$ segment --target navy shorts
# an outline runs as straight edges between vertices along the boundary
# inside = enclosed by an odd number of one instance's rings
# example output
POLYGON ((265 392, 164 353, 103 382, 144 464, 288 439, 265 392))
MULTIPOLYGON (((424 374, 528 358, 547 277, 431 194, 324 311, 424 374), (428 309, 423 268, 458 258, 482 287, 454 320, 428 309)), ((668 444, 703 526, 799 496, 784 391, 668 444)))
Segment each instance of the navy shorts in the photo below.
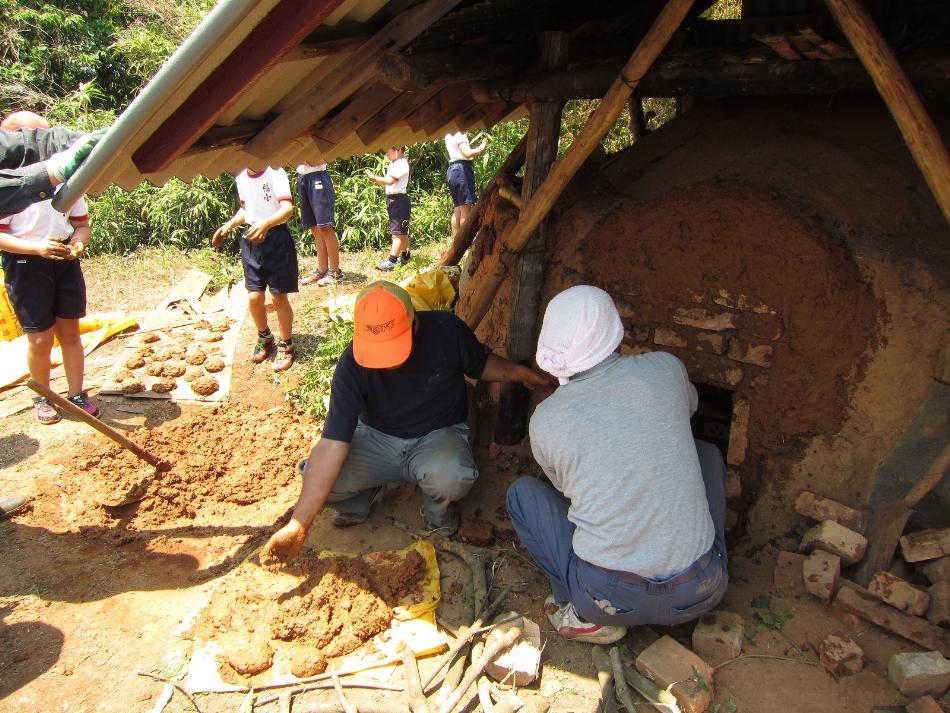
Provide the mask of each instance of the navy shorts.
POLYGON ((268 287, 272 293, 290 293, 298 291, 298 261, 294 240, 285 223, 271 228, 262 242, 252 242, 243 237, 240 241, 241 255, 246 287, 249 292, 262 292, 268 287))
POLYGON ((449 163, 446 174, 446 178, 455 207, 470 204, 474 204, 476 200, 475 177, 474 170, 471 160, 457 160, 449 163))
POLYGON ((53 327, 57 318, 64 319, 78 319, 86 315, 86 287, 79 260, 53 260, 37 256, 3 252, 2 259, 5 285, 16 315, 24 332, 43 332, 53 327))
POLYGON ((408 235, 410 223, 410 217, 411 207, 408 195, 403 193, 387 195, 387 210, 390 220, 389 232, 393 235, 408 235))
POLYGON ((310 173, 297 176, 296 185, 300 203, 301 225, 306 228, 316 227, 320 228, 333 227, 335 223, 335 193, 329 171, 315 171, 310 173))

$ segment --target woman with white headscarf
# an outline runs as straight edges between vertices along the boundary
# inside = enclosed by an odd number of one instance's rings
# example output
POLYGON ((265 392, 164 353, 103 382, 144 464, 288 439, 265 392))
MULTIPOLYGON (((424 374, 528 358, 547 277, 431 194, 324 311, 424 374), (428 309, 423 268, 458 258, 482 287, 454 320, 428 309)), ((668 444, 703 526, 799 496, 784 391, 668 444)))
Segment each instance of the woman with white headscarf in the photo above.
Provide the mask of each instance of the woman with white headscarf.
POLYGON ((532 452, 551 484, 534 477, 519 478, 508 491, 508 511, 520 539, 551 582, 552 591, 545 608, 554 628, 567 639, 607 644, 625 636, 627 626, 642 624, 673 625, 695 619, 716 606, 725 594, 728 578, 724 530, 725 508, 725 466, 716 446, 693 439, 689 421, 697 406, 697 394, 681 361, 671 354, 660 352, 624 357, 616 353, 625 331, 610 295, 594 286, 575 286, 557 295, 546 308, 536 356, 538 365, 559 379, 561 386, 534 411, 529 428, 532 452))

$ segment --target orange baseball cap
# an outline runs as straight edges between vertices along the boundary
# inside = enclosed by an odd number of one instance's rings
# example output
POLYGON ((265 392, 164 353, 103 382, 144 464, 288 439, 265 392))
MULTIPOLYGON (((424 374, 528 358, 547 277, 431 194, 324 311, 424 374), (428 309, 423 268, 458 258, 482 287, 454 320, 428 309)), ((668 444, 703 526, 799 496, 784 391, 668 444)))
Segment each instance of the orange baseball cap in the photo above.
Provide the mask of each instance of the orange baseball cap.
POLYGON ((355 303, 353 349, 354 358, 360 366, 379 369, 399 366, 408 358, 412 348, 412 330, 414 311, 410 296, 404 289, 388 281, 376 281, 366 286, 358 295, 355 303))

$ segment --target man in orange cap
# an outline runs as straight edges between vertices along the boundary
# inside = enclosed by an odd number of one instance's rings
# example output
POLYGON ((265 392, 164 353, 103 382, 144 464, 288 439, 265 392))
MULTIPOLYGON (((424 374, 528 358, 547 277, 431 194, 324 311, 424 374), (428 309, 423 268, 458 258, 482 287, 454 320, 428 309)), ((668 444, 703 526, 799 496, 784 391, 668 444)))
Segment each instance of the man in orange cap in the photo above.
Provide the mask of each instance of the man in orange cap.
POLYGON ((377 281, 364 288, 357 297, 354 316, 354 337, 338 362, 332 383, 329 412, 322 435, 307 460, 300 463, 304 483, 290 522, 269 539, 263 554, 289 562, 299 553, 313 519, 328 502, 333 508, 335 526, 356 525, 366 520, 376 496, 388 482, 407 481, 418 484, 423 493, 423 509, 427 527, 451 534, 458 527, 458 502, 469 492, 478 474, 469 442, 465 420, 468 408, 465 378, 521 383, 532 390, 552 383, 547 375, 497 356, 477 340, 471 329, 451 311, 414 312, 409 293, 391 282, 377 281))

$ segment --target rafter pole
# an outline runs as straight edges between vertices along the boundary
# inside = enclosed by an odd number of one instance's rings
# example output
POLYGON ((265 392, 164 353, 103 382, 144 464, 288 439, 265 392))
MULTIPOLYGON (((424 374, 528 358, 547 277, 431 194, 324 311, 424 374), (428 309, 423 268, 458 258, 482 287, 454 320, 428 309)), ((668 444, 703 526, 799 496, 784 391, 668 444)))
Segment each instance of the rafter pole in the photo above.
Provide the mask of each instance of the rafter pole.
POLYGON ((522 251, 537 227, 547 215, 569 182, 616 121, 640 80, 669 41, 693 4, 691 0, 669 0, 629 59, 595 111, 591 115, 575 141, 560 159, 555 162, 538 190, 524 208, 518 221, 501 236, 501 245, 508 258, 496 261, 490 271, 480 280, 477 289, 463 297, 459 312, 472 328, 476 328, 490 308, 496 292, 507 274, 514 257, 522 251))
POLYGON ((865 8, 856 0, 826 0, 827 6, 863 64, 893 116, 908 147, 946 218, 950 222, 950 155, 916 91, 865 8))

